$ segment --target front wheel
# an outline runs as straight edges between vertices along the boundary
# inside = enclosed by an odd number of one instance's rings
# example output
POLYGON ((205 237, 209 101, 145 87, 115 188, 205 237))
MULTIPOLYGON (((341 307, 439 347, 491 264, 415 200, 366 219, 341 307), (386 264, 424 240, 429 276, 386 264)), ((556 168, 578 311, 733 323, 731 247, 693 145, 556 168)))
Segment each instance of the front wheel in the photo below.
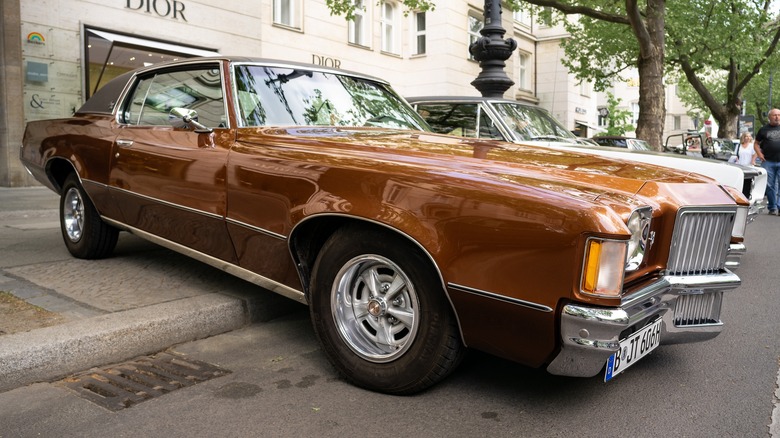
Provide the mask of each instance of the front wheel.
POLYGON ((464 349, 460 339, 454 315, 444 295, 441 284, 430 263, 420 251, 388 232, 369 230, 362 227, 349 227, 336 232, 323 247, 313 270, 310 300, 310 312, 315 331, 330 361, 347 381, 367 389, 393 394, 411 394, 425 389, 446 377, 460 362, 464 349))
POLYGON ((80 184, 75 174, 70 174, 63 185, 60 201, 60 221, 62 234, 66 247, 74 257, 86 259, 104 258, 111 254, 116 245, 119 231, 115 228, 105 223, 100 217, 98 212, 80 184))

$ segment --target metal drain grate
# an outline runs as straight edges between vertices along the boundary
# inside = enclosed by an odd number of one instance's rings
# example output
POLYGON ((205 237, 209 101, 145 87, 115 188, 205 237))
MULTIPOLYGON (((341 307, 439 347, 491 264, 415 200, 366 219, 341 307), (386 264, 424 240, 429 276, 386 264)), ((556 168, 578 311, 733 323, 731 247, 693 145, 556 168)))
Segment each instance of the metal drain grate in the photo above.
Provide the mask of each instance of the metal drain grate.
POLYGON ((118 411, 155 397, 214 378, 229 374, 230 371, 199 361, 168 353, 161 353, 138 358, 132 361, 95 370, 95 369, 70 377, 62 381, 65 386, 77 392, 80 396, 112 411, 118 411))

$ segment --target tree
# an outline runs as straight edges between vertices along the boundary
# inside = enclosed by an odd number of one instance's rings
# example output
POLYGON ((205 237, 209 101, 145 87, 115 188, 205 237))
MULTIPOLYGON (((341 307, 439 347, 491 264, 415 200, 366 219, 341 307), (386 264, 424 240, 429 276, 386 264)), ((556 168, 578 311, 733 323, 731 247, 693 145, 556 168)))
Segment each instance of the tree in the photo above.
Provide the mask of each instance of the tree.
MULTIPOLYGON (((661 0, 648 0, 645 11, 663 8, 665 13, 659 15, 652 28, 658 32, 647 32, 665 58, 665 69, 659 77, 658 63, 649 72, 642 69, 643 63, 653 63, 645 58, 642 24, 651 29, 650 14, 628 22, 635 38, 627 38, 626 25, 618 20, 602 18, 592 12, 617 12, 627 11, 627 16, 631 17, 632 8, 637 8, 637 2, 629 0, 622 2, 560 0, 525 0, 529 4, 553 7, 567 14, 582 13, 578 19, 564 21, 564 27, 573 36, 561 43, 568 57, 563 62, 577 78, 593 81, 597 89, 605 89, 622 70, 633 67, 639 68, 640 84, 640 117, 636 136, 646 139, 656 148, 654 140, 662 135, 663 113, 657 112, 653 116, 659 124, 646 129, 644 113, 643 96, 648 80, 654 93, 652 99, 663 99, 663 77, 680 85, 680 94, 684 102, 693 107, 696 114, 712 114, 718 123, 721 137, 734 137, 736 133, 736 120, 742 108, 743 93, 758 94, 750 85, 773 59, 780 34, 780 28, 768 12, 769 0, 696 0, 665 2, 661 0), (589 8, 575 6, 587 3, 589 8)), ((767 84, 766 76, 758 81, 767 84)), ((659 108, 660 102, 650 108, 659 108)))
POLYGON ((771 108, 780 106, 780 57, 774 56, 763 66, 760 73, 754 77, 751 81, 745 88, 743 94, 744 108, 745 114, 754 115, 755 119, 754 128, 756 132, 763 124, 767 123, 767 119, 766 115, 771 108))
MULTIPOLYGON (((726 1, 702 1, 670 2, 668 9, 667 31, 668 35, 667 58, 671 78, 684 79, 687 83, 680 95, 686 104, 712 114, 719 126, 718 138, 737 138, 737 119, 742 111, 743 100, 749 91, 756 111, 766 100, 766 93, 762 99, 756 94, 766 90, 766 73, 762 78, 760 74, 763 68, 776 69, 774 57, 780 37, 780 27, 769 12, 770 0, 730 0, 726 1), (752 87, 750 83, 759 78, 763 80, 752 87)), ((757 111, 758 116, 764 111, 757 111)))
POLYGON ((620 108, 621 99, 617 99, 611 92, 607 92, 607 108, 608 112, 607 121, 607 129, 604 135, 611 136, 623 136, 628 131, 633 131, 635 128, 629 121, 632 115, 630 111, 620 108))
POLYGON ((563 14, 562 18, 556 14, 547 14, 552 24, 560 21, 573 37, 562 42, 567 58, 564 62, 577 79, 592 81, 597 90, 604 90, 618 73, 630 67, 636 67, 640 78, 639 93, 639 115, 636 132, 638 137, 645 140, 656 150, 661 150, 665 113, 665 89, 664 85, 666 0, 646 0, 643 7, 635 0, 512 0, 508 2, 513 9, 528 7, 525 3, 539 7, 552 8, 563 14), (565 19, 570 15, 578 15, 576 20, 565 19))

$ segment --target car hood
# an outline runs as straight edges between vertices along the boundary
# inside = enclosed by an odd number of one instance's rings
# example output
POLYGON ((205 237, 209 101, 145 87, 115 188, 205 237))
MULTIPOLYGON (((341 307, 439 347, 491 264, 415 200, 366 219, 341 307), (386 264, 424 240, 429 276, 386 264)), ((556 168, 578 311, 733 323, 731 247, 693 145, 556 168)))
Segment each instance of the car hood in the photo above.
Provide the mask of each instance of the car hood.
POLYGON ((340 158, 339 165, 386 166, 404 164, 409 167, 445 174, 460 180, 482 181, 498 187, 524 185, 570 197, 593 201, 609 193, 611 199, 632 197, 644 190, 650 196, 657 197, 660 192, 676 198, 678 202, 689 204, 734 202, 724 191, 702 176, 658 166, 608 158, 578 151, 494 141, 484 141, 422 132, 365 128, 295 127, 291 128, 254 128, 240 131, 238 143, 288 144, 291 148, 306 142, 308 148, 322 149, 324 153, 340 158), (650 182, 653 188, 645 188, 650 182))
POLYGON ((744 193, 749 193, 749 201, 751 206, 752 218, 760 211, 760 204, 763 200, 767 184, 767 175, 765 170, 759 167, 749 166, 704 158, 653 151, 640 151, 606 147, 593 147, 560 142, 533 143, 545 147, 593 154, 609 158, 624 159, 637 162, 667 167, 681 171, 705 176, 714 180, 721 185, 735 188, 744 193))
POLYGON ((740 189, 742 188, 745 175, 744 171, 738 166, 734 166, 729 163, 706 159, 653 151, 637 151, 606 147, 599 147, 553 142, 546 142, 538 145, 559 149, 573 150, 579 152, 593 154, 604 157, 629 160, 642 163, 667 167, 712 178, 721 184, 740 189))

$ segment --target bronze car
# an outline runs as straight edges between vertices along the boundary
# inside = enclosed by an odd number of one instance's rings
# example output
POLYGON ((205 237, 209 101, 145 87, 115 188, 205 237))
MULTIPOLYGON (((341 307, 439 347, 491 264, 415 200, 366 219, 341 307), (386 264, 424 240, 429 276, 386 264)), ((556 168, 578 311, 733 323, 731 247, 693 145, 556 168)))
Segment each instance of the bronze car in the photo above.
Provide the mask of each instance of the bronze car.
POLYGON ((426 122, 382 80, 362 75, 293 63, 237 58, 204 58, 159 65, 123 74, 98 91, 72 118, 28 123, 20 158, 36 178, 61 196, 60 220, 64 242, 74 257, 89 258, 109 257, 121 230, 130 232, 309 305, 313 326, 328 358, 348 381, 369 389, 404 395, 427 388, 453 371, 468 346, 560 375, 613 377, 661 343, 704 340, 720 333, 722 293, 738 286, 741 280, 724 266, 730 243, 741 241, 748 203, 739 193, 698 177, 663 168, 571 152, 422 132, 426 122))

